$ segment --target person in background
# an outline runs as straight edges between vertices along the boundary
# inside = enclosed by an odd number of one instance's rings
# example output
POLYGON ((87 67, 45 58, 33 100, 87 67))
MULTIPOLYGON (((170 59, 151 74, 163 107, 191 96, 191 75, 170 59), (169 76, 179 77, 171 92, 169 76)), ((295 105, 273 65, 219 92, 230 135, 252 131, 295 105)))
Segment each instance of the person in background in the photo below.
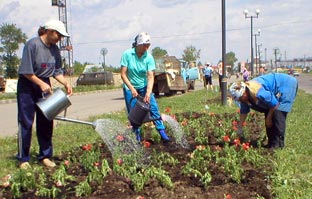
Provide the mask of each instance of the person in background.
POLYGON ((203 72, 205 79, 205 85, 207 90, 209 90, 209 86, 210 88, 213 92, 212 78, 213 70, 210 63, 206 62, 205 64, 205 68, 204 68, 203 72))
POLYGON ((264 71, 264 67, 260 66, 259 71, 259 76, 264 75, 265 69, 264 71))
MULTIPOLYGON (((123 91, 125 99, 126 108, 129 115, 131 109, 134 107, 136 102, 139 95, 143 97, 143 101, 150 104, 151 109, 150 113, 152 118, 156 119, 158 120, 153 121, 160 135, 162 140, 166 142, 171 140, 166 133, 164 124, 162 120, 156 118, 161 118, 159 111, 158 105, 154 96, 152 92, 154 82, 154 78, 155 62, 153 56, 147 51, 149 48, 151 43, 151 39, 149 34, 145 32, 142 32, 135 37, 134 42, 131 48, 123 52, 120 63, 121 67, 121 77, 123 81, 123 91)), ((131 124, 134 132, 135 132, 137 141, 141 142, 140 127, 133 124, 131 124)))
POLYGON ((218 73, 219 79, 219 83, 220 93, 222 91, 221 87, 222 85, 220 84, 222 84, 223 70, 223 66, 222 62, 219 62, 218 67, 218 73))
POLYGON ((246 82, 249 80, 249 73, 247 69, 245 67, 243 70, 243 75, 242 73, 243 78, 243 81, 246 82))
POLYGON ((60 51, 57 44, 61 39, 63 37, 69 37, 69 36, 63 23, 57 20, 50 20, 38 29, 38 36, 31 39, 27 42, 23 50, 21 64, 18 70, 17 98, 18 112, 18 152, 17 157, 20 162, 20 168, 24 169, 31 168, 29 163, 30 159, 30 152, 32 133, 32 127, 35 115, 36 115, 36 129, 39 146, 39 154, 38 158, 46 167, 54 167, 57 165, 52 161, 50 159, 53 154, 52 138, 53 130, 53 121, 49 121, 43 114, 35 104, 41 99, 44 94, 48 94, 53 92, 51 86, 50 77, 53 77, 64 86, 68 95, 72 95, 72 87, 65 79, 61 68, 62 62, 60 51))
POLYGON ((251 108, 259 112, 264 113, 265 117, 266 134, 268 139, 268 144, 264 147, 273 149, 278 148, 283 148, 285 144, 285 135, 287 114, 290 112, 297 93, 298 87, 297 79, 286 74, 270 73, 270 74, 259 76, 247 82, 236 82, 231 85, 229 91, 232 96, 235 100, 240 102, 240 118, 238 132, 239 137, 243 137, 242 125, 244 122, 251 108))

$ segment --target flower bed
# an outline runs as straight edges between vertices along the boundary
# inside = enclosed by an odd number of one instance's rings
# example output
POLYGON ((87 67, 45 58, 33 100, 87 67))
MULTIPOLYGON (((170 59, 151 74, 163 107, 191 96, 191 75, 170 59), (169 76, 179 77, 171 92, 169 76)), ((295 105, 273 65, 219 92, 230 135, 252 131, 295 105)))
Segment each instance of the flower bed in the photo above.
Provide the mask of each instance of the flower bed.
MULTIPOLYGON (((271 198, 269 175, 272 167, 266 161, 266 157, 272 154, 260 148, 262 137, 262 116, 257 114, 249 114, 246 124, 245 139, 236 137, 237 122, 239 113, 228 114, 198 113, 181 113, 173 115, 182 127, 189 145, 187 149, 174 142, 163 143, 153 125, 147 124, 143 126, 144 138, 139 151, 130 154, 116 153, 113 157, 108 148, 100 139, 98 143, 89 143, 62 154, 54 159, 58 166, 54 169, 48 169, 38 166, 31 170, 21 170, 9 176, 1 187, 0 198, 11 198, 15 197, 26 198, 74 198, 78 197, 85 198, 123 198, 127 199, 146 198, 247 198, 271 198)), ((116 135, 116 142, 121 145, 128 139, 122 135, 116 135)), ((174 139, 173 130, 167 125, 168 134, 174 139)))

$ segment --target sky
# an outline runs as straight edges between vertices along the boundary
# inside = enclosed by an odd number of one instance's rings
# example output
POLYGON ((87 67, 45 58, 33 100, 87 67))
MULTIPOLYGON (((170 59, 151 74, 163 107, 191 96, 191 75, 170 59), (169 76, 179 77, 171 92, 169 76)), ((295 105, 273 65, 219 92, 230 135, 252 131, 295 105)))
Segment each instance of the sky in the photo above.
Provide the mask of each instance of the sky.
MULTIPOLYGON (((84 0, 66 0, 68 30, 73 48, 73 59, 82 63, 102 64, 104 59, 101 53, 101 49, 106 48, 108 52, 105 58, 106 65, 111 65, 115 67, 119 67, 120 58, 123 51, 130 48, 135 36, 141 32, 148 32, 152 39, 150 51, 157 46, 167 51, 169 55, 181 58, 184 50, 188 45, 200 50, 200 63, 210 62, 215 65, 222 59, 222 17, 221 0, 84 0)), ((250 60, 251 38, 251 18, 245 18, 244 9, 248 10, 248 16, 255 16, 256 9, 260 10, 259 18, 253 18, 253 33, 256 34, 260 28, 260 36, 256 36, 257 43, 260 47, 261 59, 269 61, 274 59, 274 49, 279 48, 279 56, 282 60, 307 57, 312 57, 311 47, 312 43, 312 4, 310 0, 227 0, 226 5, 226 52, 234 52, 239 62, 250 60)), ((38 28, 50 19, 58 19, 59 15, 57 7, 52 6, 51 0, 0 0, 0 24, 13 23, 25 33, 29 39, 36 36, 38 28)), ((17 54, 21 58, 22 44, 17 54)))

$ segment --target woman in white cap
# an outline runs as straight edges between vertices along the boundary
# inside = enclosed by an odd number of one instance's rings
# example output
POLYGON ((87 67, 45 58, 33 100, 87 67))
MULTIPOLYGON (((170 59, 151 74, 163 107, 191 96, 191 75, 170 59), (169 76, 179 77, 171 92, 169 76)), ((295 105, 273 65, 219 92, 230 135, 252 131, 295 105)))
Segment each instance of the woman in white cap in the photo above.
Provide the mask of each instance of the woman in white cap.
POLYGON ((288 112, 290 112, 297 93, 298 85, 297 79, 286 74, 272 73, 271 74, 263 75, 244 83, 244 82, 233 83, 229 88, 230 93, 235 100, 240 102, 240 117, 238 134, 242 137, 242 125, 246 118, 251 108, 257 111, 265 114, 265 120, 266 132, 268 139, 268 144, 264 147, 271 148, 283 148, 285 144, 284 142, 285 138, 286 120, 288 112))
POLYGON ((36 103, 41 99, 43 94, 47 94, 52 93, 51 83, 49 78, 53 77, 64 86, 68 95, 72 95, 72 87, 66 80, 63 75, 62 66, 62 61, 59 48, 58 48, 57 44, 61 39, 63 37, 69 37, 64 25, 61 21, 55 20, 50 20, 38 29, 38 36, 29 40, 24 47, 21 64, 18 71, 19 76, 18 80, 17 89, 18 119, 18 152, 17 157, 20 162, 20 168, 26 169, 30 167, 30 152, 32 132, 32 127, 36 113, 36 129, 39 146, 39 154, 38 158, 46 167, 55 167, 55 163, 50 160, 53 154, 52 138, 53 130, 53 121, 49 121, 36 106, 36 103))
MULTIPOLYGON (((157 119, 154 123, 162 139, 162 140, 166 142, 170 140, 165 131, 165 127, 161 118, 156 100, 152 92, 154 82, 154 78, 155 62, 153 56, 147 51, 151 43, 151 39, 149 33, 143 32, 136 36, 132 45, 132 48, 125 51, 122 55, 120 63, 121 67, 121 77, 123 81, 123 90, 128 114, 133 107, 134 107, 137 100, 136 98, 140 95, 144 98, 143 101, 150 104, 151 109, 150 114, 153 119, 157 119)), ((140 126, 134 125, 136 124, 131 124, 136 135, 137 141, 141 142, 140 126)))

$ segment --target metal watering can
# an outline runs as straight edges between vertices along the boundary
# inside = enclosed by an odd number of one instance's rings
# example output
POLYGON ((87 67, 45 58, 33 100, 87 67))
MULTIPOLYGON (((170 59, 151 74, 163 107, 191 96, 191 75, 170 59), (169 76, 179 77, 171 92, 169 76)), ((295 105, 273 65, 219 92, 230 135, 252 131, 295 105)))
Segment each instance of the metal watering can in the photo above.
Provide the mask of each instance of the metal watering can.
POLYGON ((95 128, 97 123, 93 122, 89 122, 72 119, 64 117, 56 116, 59 114, 63 111, 64 111, 64 109, 66 114, 66 110, 71 104, 71 103, 69 99, 69 96, 64 93, 60 88, 56 88, 53 93, 52 93, 48 95, 43 94, 42 100, 36 103, 38 107, 46 118, 50 121, 54 119, 64 121, 78 123, 90 125, 94 127, 95 128))
MULTIPOLYGON (((137 101, 134 107, 132 108, 131 109, 128 115, 128 118, 132 125, 136 127, 139 127, 144 123, 161 119, 161 117, 159 118, 152 118, 150 114, 150 106, 149 104, 144 102, 143 99, 143 97, 139 95, 137 98, 137 101)), ((132 98, 132 100, 134 99, 136 98, 132 98)))

